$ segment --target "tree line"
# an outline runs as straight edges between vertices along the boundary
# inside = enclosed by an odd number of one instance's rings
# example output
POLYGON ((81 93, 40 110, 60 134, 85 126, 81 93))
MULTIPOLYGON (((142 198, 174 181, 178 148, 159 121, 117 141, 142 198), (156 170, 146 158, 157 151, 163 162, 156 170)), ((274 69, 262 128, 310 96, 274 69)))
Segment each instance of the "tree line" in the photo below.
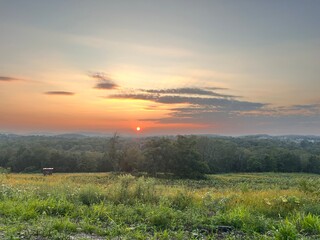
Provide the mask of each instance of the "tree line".
POLYGON ((111 171, 120 172, 140 172, 152 175, 164 174, 182 177, 201 178, 204 174, 236 172, 297 172, 320 173, 320 141, 301 139, 297 141, 274 138, 261 138, 252 136, 246 137, 220 137, 198 136, 153 137, 137 139, 121 137, 116 134, 110 138, 96 137, 87 137, 78 135, 56 136, 32 136, 0 135, 0 167, 15 172, 40 172, 43 167, 53 167, 55 172, 107 172, 111 171))

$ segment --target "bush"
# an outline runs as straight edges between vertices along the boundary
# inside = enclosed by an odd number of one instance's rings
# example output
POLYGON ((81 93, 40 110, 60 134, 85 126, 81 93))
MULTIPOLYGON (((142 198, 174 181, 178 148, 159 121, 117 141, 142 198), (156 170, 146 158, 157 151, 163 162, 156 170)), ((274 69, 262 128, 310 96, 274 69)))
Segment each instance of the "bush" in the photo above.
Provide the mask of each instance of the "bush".
POLYGON ((171 203, 171 207, 175 208, 176 209, 183 210, 187 208, 187 207, 192 205, 193 204, 193 200, 192 196, 187 193, 188 192, 183 192, 179 191, 177 194, 169 198, 169 199, 171 203))
POLYGON ((154 203, 158 202, 158 198, 155 191, 155 180, 150 178, 147 178, 141 177, 135 182, 132 195, 132 198, 136 199, 136 201, 147 203, 154 203))
POLYGON ((100 189, 93 185, 88 185, 83 188, 82 187, 78 193, 78 197, 81 203, 82 203, 89 206, 90 205, 97 203, 99 203, 104 200, 104 195, 102 194, 100 189))
POLYGON ((150 212, 150 214, 148 218, 150 223, 156 227, 162 229, 166 228, 169 226, 173 227, 172 226, 172 220, 174 217, 174 215, 173 210, 167 207, 161 207, 155 211, 150 212))
POLYGON ((285 221, 280 224, 279 228, 276 233, 275 235, 275 239, 278 240, 294 240, 298 239, 298 234, 297 230, 294 225, 287 219, 285 221))
POLYGON ((0 167, 0 174, 6 174, 11 172, 11 169, 9 168, 0 167))
POLYGON ((304 215, 300 215, 295 219, 297 230, 298 228, 300 232, 310 234, 319 234, 320 232, 320 219, 319 217, 309 213, 310 214, 304 215))
POLYGON ((53 198, 49 198, 45 200, 33 200, 30 206, 35 209, 36 212, 40 214, 44 214, 54 216, 65 216, 72 212, 74 209, 74 205, 66 200, 62 201, 57 201, 53 198))

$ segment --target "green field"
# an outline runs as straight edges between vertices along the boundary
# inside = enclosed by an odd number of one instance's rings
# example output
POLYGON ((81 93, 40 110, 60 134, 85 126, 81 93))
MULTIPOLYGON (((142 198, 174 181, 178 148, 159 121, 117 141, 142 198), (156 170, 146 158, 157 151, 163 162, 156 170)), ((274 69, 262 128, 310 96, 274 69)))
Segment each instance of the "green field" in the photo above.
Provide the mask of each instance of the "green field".
POLYGON ((320 239, 320 179, 318 175, 304 174, 284 174, 263 173, 259 174, 231 174, 209 175, 206 180, 188 180, 160 179, 141 177, 134 177, 130 175, 96 174, 56 174, 45 177, 39 174, 0 174, 0 201, 0 239, 186 239, 320 239))

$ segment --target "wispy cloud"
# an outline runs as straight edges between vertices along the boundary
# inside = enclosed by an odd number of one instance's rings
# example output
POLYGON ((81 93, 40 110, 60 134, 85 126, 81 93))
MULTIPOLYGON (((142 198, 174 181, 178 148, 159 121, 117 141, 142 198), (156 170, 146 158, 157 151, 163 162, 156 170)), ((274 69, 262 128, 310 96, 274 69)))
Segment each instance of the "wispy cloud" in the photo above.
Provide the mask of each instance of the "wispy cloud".
MULTIPOLYGON (((265 103, 242 101, 238 100, 239 97, 231 95, 217 93, 216 91, 226 89, 214 88, 171 88, 169 89, 146 89, 132 90, 126 93, 121 92, 107 96, 107 98, 120 99, 128 99, 143 100, 160 104, 166 107, 169 112, 167 115, 162 118, 154 119, 143 119, 146 121, 152 121, 165 124, 166 123, 195 123, 208 125, 209 123, 207 119, 218 121, 223 121, 224 118, 228 118, 232 116, 236 116, 242 113, 244 114, 248 112, 260 112, 269 105, 265 103), (184 106, 179 107, 179 104, 183 104, 184 106)), ((157 108, 153 108, 154 111, 157 108)))
POLYGON ((107 98, 124 99, 129 99, 144 100, 151 101, 164 104, 183 104, 181 103, 199 106, 209 106, 214 107, 221 110, 230 111, 246 111, 258 109, 266 106, 266 104, 260 103, 251 102, 234 100, 234 99, 221 98, 203 97, 176 96, 171 96, 155 94, 113 94, 107 98))
POLYGON ((106 90, 114 89, 118 88, 118 85, 108 76, 104 73, 100 72, 96 72, 89 75, 91 76, 91 77, 97 80, 97 82, 94 88, 99 89, 108 89, 106 90))
POLYGON ((238 112, 238 115, 256 117, 263 117, 261 116, 268 117, 285 117, 302 116, 307 117, 316 116, 320 116, 320 104, 316 103, 314 104, 297 105, 285 106, 267 106, 263 108, 251 111, 238 112))
POLYGON ((235 96, 217 93, 211 90, 221 90, 221 88, 214 88, 210 90, 209 89, 193 88, 174 88, 172 89, 162 89, 158 90, 154 89, 141 89, 142 92, 150 93, 167 94, 175 94, 192 95, 196 95, 211 96, 229 98, 233 98, 237 96, 235 96))
POLYGON ((6 76, 0 76, 0 81, 7 82, 16 81, 20 79, 6 76))
POLYGON ((296 110, 318 110, 320 108, 320 104, 308 104, 304 105, 293 105, 291 108, 291 109, 296 110))
POLYGON ((74 92, 62 91, 47 91, 49 92, 45 92, 44 94, 49 95, 61 95, 70 96, 75 94, 74 92))
MULTIPOLYGON (((166 116, 155 118, 140 119, 140 121, 147 121, 162 124, 182 124, 195 123, 208 129, 214 129, 215 132, 238 134, 250 134, 260 132, 260 133, 283 134, 291 133, 300 134, 302 133, 315 134, 315 129, 319 129, 320 125, 320 111, 301 111, 303 110, 296 111, 288 110, 290 107, 279 108, 270 106, 263 107, 259 109, 251 111, 222 111, 213 107, 205 106, 189 106, 191 107, 172 108, 170 112, 166 116)), ((307 105, 302 105, 307 108, 307 105)))
POLYGON ((320 118, 320 103, 311 104, 284 106, 274 106, 267 103, 251 101, 243 101, 237 96, 220 93, 219 91, 227 89, 185 87, 187 88, 149 89, 135 89, 125 92, 122 90, 115 94, 111 94, 106 98, 142 100, 157 104, 150 107, 153 111, 159 109, 159 105, 163 111, 164 107, 168 112, 162 117, 138 119, 141 121, 148 121, 161 124, 196 124, 203 127, 215 129, 215 131, 228 132, 238 131, 240 133, 249 133, 258 128, 261 132, 266 131, 276 132, 272 129, 277 129, 285 132, 293 129, 289 122, 306 129, 310 126, 319 126, 316 120, 320 118))

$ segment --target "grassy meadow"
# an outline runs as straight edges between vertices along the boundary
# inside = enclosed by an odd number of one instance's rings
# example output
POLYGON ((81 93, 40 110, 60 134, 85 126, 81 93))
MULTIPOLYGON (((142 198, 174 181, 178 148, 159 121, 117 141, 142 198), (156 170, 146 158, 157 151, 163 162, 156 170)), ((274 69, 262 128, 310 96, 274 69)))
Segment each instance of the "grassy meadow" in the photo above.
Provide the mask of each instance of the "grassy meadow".
POLYGON ((0 239, 140 239, 320 239, 320 179, 318 175, 306 174, 282 174, 278 173, 244 174, 230 174, 208 175, 206 180, 160 179, 103 173, 55 174, 45 177, 40 174, 4 174, 0 174, 0 239))

